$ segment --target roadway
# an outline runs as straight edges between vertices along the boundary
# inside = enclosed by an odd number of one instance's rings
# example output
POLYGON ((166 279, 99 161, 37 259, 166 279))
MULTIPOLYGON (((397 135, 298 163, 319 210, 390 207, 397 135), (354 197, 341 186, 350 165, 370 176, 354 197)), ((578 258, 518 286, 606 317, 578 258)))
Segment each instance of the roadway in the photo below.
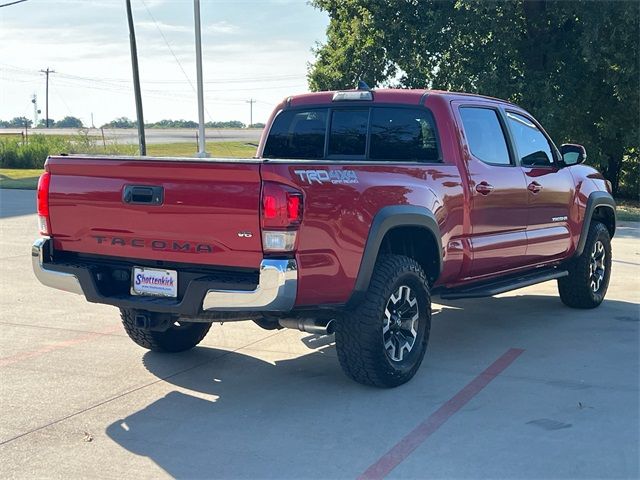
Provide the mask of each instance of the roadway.
MULTIPOLYGON (((157 144, 191 142, 196 142, 197 129, 145 129, 147 144, 157 144)), ((232 141, 257 143, 261 135, 262 129, 212 129, 206 129, 205 136, 208 141, 232 141)), ((138 144, 138 139, 137 129, 104 129, 105 137, 120 144, 138 144)), ((53 128, 49 129, 30 129, 27 134, 62 135, 75 135, 79 134, 79 129, 68 129, 53 128)), ((0 134, 15 134, 20 135, 25 129, 0 129, 0 134)), ((83 129, 82 131, 94 136, 101 137, 102 133, 100 129, 83 129)))

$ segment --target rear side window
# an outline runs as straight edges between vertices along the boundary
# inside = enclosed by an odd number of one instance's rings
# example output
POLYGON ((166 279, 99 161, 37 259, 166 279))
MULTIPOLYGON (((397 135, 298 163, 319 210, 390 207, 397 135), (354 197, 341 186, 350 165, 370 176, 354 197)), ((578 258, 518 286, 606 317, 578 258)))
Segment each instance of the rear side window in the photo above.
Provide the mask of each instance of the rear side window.
POLYGON ((434 162, 439 160, 434 123, 429 111, 407 108, 374 108, 372 112, 371 125, 370 159, 375 160, 418 161, 434 162))
POLYGON ((327 109, 311 109, 304 111, 283 111, 276 117, 270 130, 268 139, 263 154, 265 158, 319 159, 323 158, 324 150, 327 115, 327 109))
POLYGON ((366 141, 369 116, 369 108, 365 109, 333 110, 332 115, 329 142, 328 156, 359 156, 364 157, 366 150, 366 141))
POLYGON ((553 166, 554 159, 550 145, 547 139, 532 121, 521 115, 509 112, 507 114, 509 127, 512 133, 520 158, 522 166, 553 166))
POLYGON ((464 107, 460 109, 460 113, 465 133, 469 147, 473 156, 486 163, 496 165, 510 165, 511 162, 503 130, 499 121, 497 112, 493 109, 485 108, 464 107))

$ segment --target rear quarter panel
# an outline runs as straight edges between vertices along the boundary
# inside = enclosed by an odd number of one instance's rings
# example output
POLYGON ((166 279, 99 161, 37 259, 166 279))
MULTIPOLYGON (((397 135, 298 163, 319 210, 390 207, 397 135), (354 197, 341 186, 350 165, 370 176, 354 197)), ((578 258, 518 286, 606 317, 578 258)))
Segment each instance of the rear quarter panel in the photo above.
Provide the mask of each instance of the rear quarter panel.
POLYGON ((437 283, 443 283, 458 276, 462 266, 464 253, 460 239, 468 225, 468 217, 465 210, 465 188, 466 176, 461 176, 459 166, 460 156, 455 125, 452 123, 448 103, 435 98, 427 105, 434 115, 438 130, 443 162, 430 164, 390 162, 268 161, 262 165, 262 180, 286 183, 304 192, 304 215, 298 238, 297 253, 299 276, 297 307, 331 304, 342 304, 348 301, 353 291, 372 221, 377 212, 388 205, 413 205, 426 207, 434 213, 440 227, 443 247, 443 271, 437 283), (306 173, 299 172, 311 170, 338 170, 355 172, 357 183, 308 182, 306 173))
MULTIPOLYGON (((425 166, 357 165, 338 165, 331 163, 308 165, 296 165, 271 163, 263 166, 263 179, 289 184, 304 192, 304 215, 298 238, 297 258, 300 270, 297 305, 341 304, 348 300, 353 290, 360 266, 365 245, 374 216, 382 208, 389 205, 418 205, 426 207, 434 213, 442 231, 444 244, 461 229, 463 211, 461 186, 456 166, 451 165, 425 166), (316 183, 310 184, 302 180, 298 172, 312 170, 349 170, 355 173, 358 183, 348 184, 316 183)), ((457 262, 450 263, 445 255, 443 276, 454 274, 457 262)))

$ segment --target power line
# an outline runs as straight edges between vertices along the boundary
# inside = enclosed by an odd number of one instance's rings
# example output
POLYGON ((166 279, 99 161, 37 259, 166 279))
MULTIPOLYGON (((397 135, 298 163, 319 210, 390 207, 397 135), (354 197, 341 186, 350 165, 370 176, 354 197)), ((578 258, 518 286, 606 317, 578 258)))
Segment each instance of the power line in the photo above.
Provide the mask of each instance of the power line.
MULTIPOLYGON (((208 84, 231 83, 242 83, 255 82, 266 83, 290 80, 298 79, 302 77, 297 74, 288 74, 284 75, 258 76, 248 76, 243 77, 239 76, 220 78, 213 80, 206 80, 202 83, 208 84)), ((71 78, 117 84, 118 83, 130 84, 130 79, 107 77, 90 77, 68 74, 58 73, 71 78)), ((150 79, 143 82, 147 84, 177 84, 185 82, 177 79, 167 80, 156 80, 150 79)), ((36 71, 2 63, 0 62, 1 65, 9 69, 26 73, 32 73, 36 71)))
POLYGON ((60 93, 57 87, 53 84, 52 83, 52 88, 54 92, 57 96, 58 98, 63 104, 68 112, 69 116, 73 116, 73 112, 71 110, 69 106, 60 93))
POLYGON ((25 2, 28 0, 17 0, 12 2, 0 5, 0 8, 9 6, 25 2))
POLYGON ((196 90, 177 56, 176 55, 161 29, 158 23, 148 7, 145 0, 141 0, 148 14, 154 23, 154 24, 175 60, 193 91, 195 92, 196 90))
MULTIPOLYGON (((141 0, 147 12, 154 23, 157 29, 182 72, 194 93, 197 95, 196 89, 190 79, 177 56, 176 55, 161 29, 158 23, 148 7, 145 0, 141 0)), ((210 121, 213 121, 212 115, 211 115, 203 101, 202 105, 210 121)), ((224 145, 231 154, 230 148, 225 144, 224 145)))

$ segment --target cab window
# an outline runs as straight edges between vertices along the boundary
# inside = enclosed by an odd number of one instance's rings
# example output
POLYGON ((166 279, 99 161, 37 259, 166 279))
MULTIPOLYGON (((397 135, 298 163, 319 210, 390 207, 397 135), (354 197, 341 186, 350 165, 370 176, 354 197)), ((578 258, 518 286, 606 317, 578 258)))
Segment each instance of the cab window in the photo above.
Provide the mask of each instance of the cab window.
POLYGON ((493 165, 500 165, 507 166, 512 165, 504 133, 496 110, 490 108, 474 107, 462 107, 460 112, 465 134, 469 148, 473 156, 485 163, 493 165))
POLYGON ((554 158, 550 144, 545 136, 531 120, 521 115, 511 112, 507 112, 507 119, 514 142, 520 158, 521 165, 530 167, 537 166, 552 166, 554 163, 554 158))
POLYGON ((332 114, 329 141, 329 145, 328 156, 353 156, 364 157, 366 150, 366 142, 369 112, 369 108, 365 109, 356 109, 334 110, 332 114))
POLYGON ((371 135, 370 160, 434 162, 439 161, 434 122, 428 110, 409 108, 373 108, 371 122, 371 135))
POLYGON ((358 105, 332 107, 283 110, 276 116, 270 129, 263 152, 263 158, 301 159, 312 160, 324 159, 338 161, 343 160, 389 162, 441 162, 435 123, 431 112, 425 108, 358 105))
POLYGON ((313 159, 321 159, 324 154, 324 150, 327 116, 327 109, 310 109, 302 111, 283 111, 276 117, 270 130, 268 140, 265 146, 263 157, 268 158, 313 159))

